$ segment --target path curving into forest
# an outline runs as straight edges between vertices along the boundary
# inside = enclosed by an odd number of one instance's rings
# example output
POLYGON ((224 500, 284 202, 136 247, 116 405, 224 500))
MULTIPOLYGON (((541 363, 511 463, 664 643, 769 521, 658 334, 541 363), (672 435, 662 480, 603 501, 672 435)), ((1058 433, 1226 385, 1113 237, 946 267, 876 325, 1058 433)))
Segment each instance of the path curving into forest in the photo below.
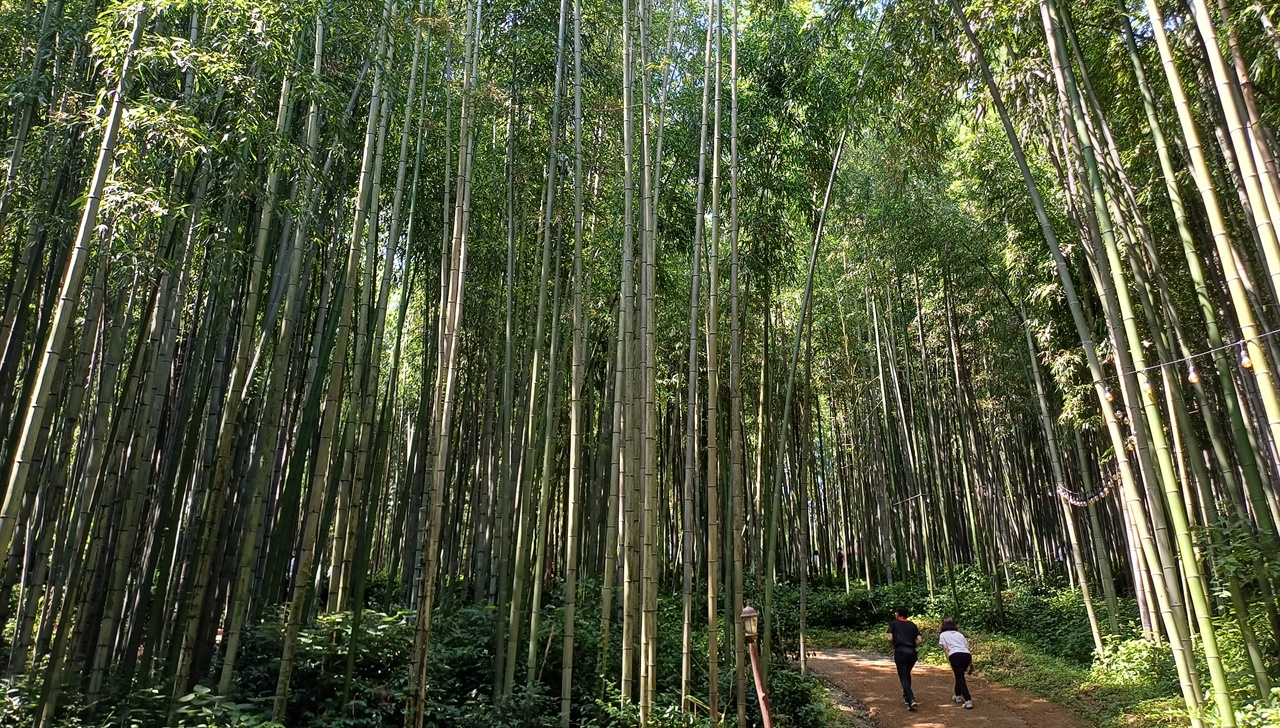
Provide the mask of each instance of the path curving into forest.
POLYGON ((1083 728, 1089 724, 1066 708, 975 676, 969 680, 976 708, 967 710, 952 702, 953 677, 950 669, 919 663, 913 673, 913 688, 918 704, 916 712, 908 712, 902 704, 901 689, 891 656, 848 649, 832 649, 811 653, 808 658, 808 668, 830 680, 837 688, 865 704, 880 728, 954 728, 974 726, 989 728, 1083 728))

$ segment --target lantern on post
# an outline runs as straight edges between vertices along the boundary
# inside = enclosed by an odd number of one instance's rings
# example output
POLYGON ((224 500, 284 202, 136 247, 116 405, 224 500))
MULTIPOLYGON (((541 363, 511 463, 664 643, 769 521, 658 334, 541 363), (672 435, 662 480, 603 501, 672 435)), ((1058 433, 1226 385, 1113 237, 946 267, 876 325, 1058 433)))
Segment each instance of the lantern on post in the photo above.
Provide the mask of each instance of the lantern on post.
POLYGON ((753 641, 758 637, 759 629, 759 612, 747 604, 744 608, 740 616, 744 627, 744 635, 748 641, 753 641))
POLYGON ((743 630, 750 657, 757 694, 764 728, 772 728, 771 709, 767 690, 761 672, 758 636, 759 632, 759 612, 747 604, 740 615, 743 626, 743 630))

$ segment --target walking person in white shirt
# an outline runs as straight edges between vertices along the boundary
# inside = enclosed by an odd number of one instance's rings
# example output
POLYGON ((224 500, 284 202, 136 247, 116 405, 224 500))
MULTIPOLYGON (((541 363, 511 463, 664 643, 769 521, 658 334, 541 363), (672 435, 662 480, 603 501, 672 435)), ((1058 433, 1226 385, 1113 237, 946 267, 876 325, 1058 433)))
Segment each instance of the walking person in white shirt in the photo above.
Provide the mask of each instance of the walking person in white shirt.
POLYGON ((964 709, 972 709, 973 705, 965 675, 974 673, 971 651, 968 640, 958 629, 956 620, 949 616, 942 621, 939 642, 946 655, 955 675, 954 702, 958 703, 963 702, 964 709))

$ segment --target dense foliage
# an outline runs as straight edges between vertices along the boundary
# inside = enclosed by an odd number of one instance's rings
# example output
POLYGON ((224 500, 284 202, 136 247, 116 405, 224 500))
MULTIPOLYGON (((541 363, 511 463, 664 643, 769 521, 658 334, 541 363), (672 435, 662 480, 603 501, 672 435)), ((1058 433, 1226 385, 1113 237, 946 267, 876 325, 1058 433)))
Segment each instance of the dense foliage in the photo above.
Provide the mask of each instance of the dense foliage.
MULTIPOLYGON (((291 692, 285 725, 306 728, 345 726, 352 728, 393 725, 403 722, 407 672, 413 637, 413 612, 366 613, 349 686, 342 670, 352 643, 350 613, 327 614, 300 634, 296 689, 291 692)), ((428 679, 440 687, 427 703, 427 722, 438 726, 533 728, 555 725, 558 706, 549 693, 560 670, 555 657, 560 636, 554 626, 543 636, 548 648, 540 669, 545 678, 516 689, 511 697, 494 696, 487 641, 492 632, 493 610, 466 605, 436 621, 436 645, 428 679)), ((176 713, 169 719, 166 696, 153 691, 134 692, 101 713, 97 721, 68 720, 59 726, 172 725, 176 728, 272 728, 272 702, 282 637, 282 623, 274 619, 254 626, 248 636, 234 693, 221 700, 204 684, 180 699, 176 713)), ((794 728, 825 728, 832 724, 832 706, 823 681, 788 669, 776 671, 771 688, 776 725, 794 728)), ((621 699, 615 686, 607 686, 604 695, 580 708, 584 728, 620 728, 636 723, 637 706, 621 699)), ((37 682, 9 682, 7 701, 0 713, 0 726, 25 726, 33 722, 31 695, 41 689, 37 682)), ((672 627, 663 634, 663 673, 679 675, 679 618, 665 620, 672 627)), ((657 726, 689 725, 679 709, 679 694, 663 694, 657 726)), ((583 695, 593 692, 590 664, 582 686, 583 695)), ((679 601, 664 600, 664 610, 678 614, 679 601)), ((582 616, 584 632, 599 615, 582 616)), ((705 632, 696 638, 705 645, 705 632)))

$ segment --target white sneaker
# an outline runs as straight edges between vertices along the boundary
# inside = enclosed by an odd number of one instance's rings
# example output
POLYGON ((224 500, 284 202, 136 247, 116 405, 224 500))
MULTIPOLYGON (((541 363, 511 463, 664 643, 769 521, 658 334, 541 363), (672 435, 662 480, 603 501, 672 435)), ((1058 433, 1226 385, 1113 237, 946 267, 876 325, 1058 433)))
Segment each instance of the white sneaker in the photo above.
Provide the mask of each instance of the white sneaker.
POLYGON ((963 698, 959 695, 953 695, 953 702, 958 703, 960 703, 964 702, 963 698))
POLYGON ((969 701, 965 701, 963 707, 966 709, 971 709, 975 706, 973 706, 973 702, 971 700, 969 701))

